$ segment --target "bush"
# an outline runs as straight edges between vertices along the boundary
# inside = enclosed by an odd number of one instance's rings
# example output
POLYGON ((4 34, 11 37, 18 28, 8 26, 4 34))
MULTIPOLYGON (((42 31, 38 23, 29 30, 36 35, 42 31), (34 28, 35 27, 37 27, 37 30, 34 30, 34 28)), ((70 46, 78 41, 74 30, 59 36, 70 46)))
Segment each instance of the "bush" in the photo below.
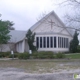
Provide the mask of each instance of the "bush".
MULTIPOLYGON (((12 58, 13 57, 11 53, 12 52, 0 52, 0 58, 7 57, 8 58, 12 58)), ((14 58, 18 57, 18 53, 14 53, 14 58)))
POLYGON ((30 54, 28 53, 19 53, 18 58, 21 59, 29 59, 30 58, 30 54))
POLYGON ((32 54, 33 56, 33 58, 44 59, 50 59, 54 58, 54 56, 53 52, 47 51, 40 51, 42 52, 37 52, 32 54))
POLYGON ((80 45, 78 45, 77 48, 78 51, 76 52, 80 53, 80 45))
POLYGON ((19 53, 14 53, 14 55, 11 54, 10 53, 9 58, 13 58, 13 55, 15 59, 16 58, 18 58, 19 53))
POLYGON ((57 53, 56 56, 56 58, 65 58, 65 54, 63 53, 57 53))
POLYGON ((31 56, 33 59, 37 59, 38 57, 38 52, 33 52, 31 55, 31 56))
POLYGON ((0 52, 0 58, 7 57, 9 57, 10 53, 11 52, 0 52))

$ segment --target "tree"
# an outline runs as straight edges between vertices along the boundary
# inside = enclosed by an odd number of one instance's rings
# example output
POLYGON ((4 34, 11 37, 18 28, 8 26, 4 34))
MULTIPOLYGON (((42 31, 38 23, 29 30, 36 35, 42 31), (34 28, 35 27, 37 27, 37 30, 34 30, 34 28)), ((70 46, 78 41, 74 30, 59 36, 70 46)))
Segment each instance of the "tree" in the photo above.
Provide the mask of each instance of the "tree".
POLYGON ((78 34, 76 30, 73 37, 73 38, 70 43, 70 52, 74 53, 78 51, 77 49, 79 42, 78 38, 78 34))
POLYGON ((15 28, 11 26, 15 25, 14 24, 12 21, 6 20, 8 21, 4 21, 4 24, 5 22, 9 30, 15 30, 15 28))
MULTIPOLYGON (((9 30, 15 30, 14 26, 13 28, 14 23, 13 22, 8 20, 4 21, 0 20, 0 21, 4 23, 9 30)), ((1 18, 1 13, 0 16, 1 18)))
POLYGON ((69 11, 71 12, 67 12, 64 17, 65 17, 65 21, 68 27, 69 26, 77 28, 75 29, 80 29, 79 27, 80 23, 80 0, 65 0, 65 1, 61 3, 61 5, 65 4, 67 7, 68 8, 69 6, 69 11))
POLYGON ((37 19, 37 21, 39 21, 48 14, 47 13, 46 11, 45 11, 41 13, 37 19))
POLYGON ((28 40, 29 49, 33 51, 36 51, 36 47, 33 45, 35 37, 35 33, 31 33, 33 32, 29 29, 26 35, 26 36, 28 40))
POLYGON ((10 32, 8 28, 8 26, 7 22, 0 20, 0 47, 2 52, 3 45, 1 44, 6 44, 10 38, 9 32, 10 32))

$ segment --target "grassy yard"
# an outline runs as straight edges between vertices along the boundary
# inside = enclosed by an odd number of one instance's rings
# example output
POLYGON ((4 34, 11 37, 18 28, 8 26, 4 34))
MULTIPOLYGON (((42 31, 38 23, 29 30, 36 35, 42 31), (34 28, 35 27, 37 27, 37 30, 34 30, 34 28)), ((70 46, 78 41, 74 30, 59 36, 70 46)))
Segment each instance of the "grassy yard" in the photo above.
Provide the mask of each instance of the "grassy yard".
POLYGON ((48 73, 46 72, 50 73, 57 72, 64 70, 68 70, 68 71, 72 69, 80 69, 80 60, 67 60, 65 59, 61 60, 63 59, 59 60, 58 59, 56 60, 46 60, 42 59, 44 60, 5 60, 7 61, 3 60, 0 60, 0 68, 14 68, 23 69, 25 72, 30 73, 48 73))
POLYGON ((70 53, 72 54, 67 54, 66 56, 67 58, 76 59, 80 59, 80 53, 70 53))
POLYGON ((28 73, 51 73, 55 72, 66 71, 64 70, 68 71, 76 69, 80 69, 80 53, 73 53, 69 54, 66 54, 66 58, 62 59, 35 59, 21 60, 17 59, 19 60, 4 60, 0 59, 0 68, 16 68, 21 69, 28 73), (69 58, 71 59, 68 59, 69 58))

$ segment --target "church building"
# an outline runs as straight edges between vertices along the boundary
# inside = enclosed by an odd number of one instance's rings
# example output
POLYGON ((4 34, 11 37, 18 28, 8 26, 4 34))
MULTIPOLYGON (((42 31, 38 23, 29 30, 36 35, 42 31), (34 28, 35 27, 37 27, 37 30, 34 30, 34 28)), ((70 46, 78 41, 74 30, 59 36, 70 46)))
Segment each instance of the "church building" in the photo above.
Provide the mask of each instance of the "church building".
MULTIPOLYGON (((32 26, 30 29, 33 33, 36 33, 35 37, 35 41, 34 44, 38 49, 38 51, 46 51, 61 52, 68 52, 69 50, 70 41, 71 41, 73 37, 73 33, 68 29, 66 27, 63 23, 55 13, 53 10, 52 12, 51 12, 44 17, 32 26)), ((15 50, 14 48, 15 51, 20 53, 27 52, 29 51, 29 47, 27 42, 27 38, 26 37, 27 31, 20 31, 14 30, 9 33, 11 35, 11 39, 10 39, 9 43, 16 44, 14 45, 15 50)), ((7 48, 5 45, 5 49, 4 47, 3 52, 10 51, 10 47, 11 49, 10 45, 7 45, 7 48)))
POLYGON ((50 12, 49 14, 44 17, 30 28, 32 31, 33 32, 37 33, 36 34, 35 39, 35 45, 38 49, 38 51, 46 51, 61 52, 65 52, 69 51, 69 50, 70 41, 72 40, 73 36, 72 32, 68 29, 66 27, 63 23, 55 13, 54 11, 50 12))

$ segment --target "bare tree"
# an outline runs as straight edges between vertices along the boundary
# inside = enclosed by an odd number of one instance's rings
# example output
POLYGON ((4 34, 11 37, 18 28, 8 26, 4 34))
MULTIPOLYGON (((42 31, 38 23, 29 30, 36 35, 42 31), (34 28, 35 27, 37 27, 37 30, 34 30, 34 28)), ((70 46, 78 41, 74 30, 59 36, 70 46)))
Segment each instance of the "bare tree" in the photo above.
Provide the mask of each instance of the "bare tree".
POLYGON ((47 12, 45 11, 43 12, 38 16, 37 21, 41 20, 42 18, 46 16, 47 12))
POLYGON ((80 26, 80 0, 65 0, 65 1, 60 3, 60 5, 67 4, 65 5, 69 8, 66 9, 70 8, 70 12, 67 12, 64 17, 65 21, 67 26, 71 26, 75 28, 76 29, 80 29, 79 24, 80 26))

